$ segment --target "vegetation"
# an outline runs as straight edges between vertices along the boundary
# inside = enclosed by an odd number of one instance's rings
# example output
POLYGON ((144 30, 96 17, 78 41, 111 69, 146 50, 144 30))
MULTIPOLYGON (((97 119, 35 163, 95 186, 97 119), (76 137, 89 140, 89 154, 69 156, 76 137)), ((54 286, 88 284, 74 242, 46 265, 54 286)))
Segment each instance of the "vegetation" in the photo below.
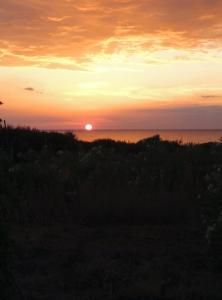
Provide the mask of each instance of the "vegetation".
MULTIPOLYGON (((198 228, 198 238, 203 239, 205 248, 211 258, 205 262, 210 270, 220 272, 222 268, 222 261, 221 257, 222 245, 222 142, 195 145, 191 144, 184 145, 177 141, 173 142, 161 140, 158 135, 135 143, 116 142, 111 140, 98 140, 90 143, 77 140, 72 133, 63 134, 52 132, 45 132, 27 128, 0 127, 0 203, 1 215, 0 246, 1 259, 0 264, 0 285, 2 280, 8 259, 8 240, 6 232, 3 228, 7 225, 11 228, 18 227, 52 226, 54 224, 63 224, 62 226, 116 226, 159 226, 183 228, 187 224, 193 228, 198 228)), ((191 299, 189 294, 185 299, 191 299)))

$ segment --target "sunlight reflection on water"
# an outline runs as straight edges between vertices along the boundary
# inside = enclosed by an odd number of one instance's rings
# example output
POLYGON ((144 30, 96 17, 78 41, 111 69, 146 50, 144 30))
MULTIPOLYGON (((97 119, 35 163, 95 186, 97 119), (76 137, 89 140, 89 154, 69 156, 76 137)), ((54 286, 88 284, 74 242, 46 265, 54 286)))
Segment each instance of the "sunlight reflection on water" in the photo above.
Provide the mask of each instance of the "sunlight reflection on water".
POLYGON ((196 143, 215 142, 219 141, 222 136, 222 130, 95 130, 88 132, 84 130, 74 130, 74 134, 76 135, 79 140, 88 141, 92 141, 98 139, 104 139, 109 138, 109 139, 125 141, 130 142, 136 142, 142 139, 150 137, 159 134, 162 139, 167 140, 180 140, 184 143, 196 143))

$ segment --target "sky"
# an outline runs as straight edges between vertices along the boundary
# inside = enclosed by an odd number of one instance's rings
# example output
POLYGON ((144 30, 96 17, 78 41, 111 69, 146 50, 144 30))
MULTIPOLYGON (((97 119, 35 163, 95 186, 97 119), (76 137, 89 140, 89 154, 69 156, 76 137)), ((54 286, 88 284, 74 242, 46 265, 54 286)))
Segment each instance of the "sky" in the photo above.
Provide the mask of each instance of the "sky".
POLYGON ((222 0, 52 0, 0 0, 0 100, 5 104, 0 106, 0 118, 6 119, 9 124, 49 129, 74 129, 83 128, 86 123, 92 123, 95 129, 221 129, 222 127, 222 0))

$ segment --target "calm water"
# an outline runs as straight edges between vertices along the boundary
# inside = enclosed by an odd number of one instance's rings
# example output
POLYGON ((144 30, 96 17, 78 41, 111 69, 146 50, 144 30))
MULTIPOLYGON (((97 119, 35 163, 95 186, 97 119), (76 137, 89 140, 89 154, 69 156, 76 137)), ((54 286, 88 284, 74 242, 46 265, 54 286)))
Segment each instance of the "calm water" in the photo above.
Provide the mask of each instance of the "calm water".
POLYGON ((218 141, 222 136, 222 130, 95 130, 91 131, 79 130, 75 130, 74 132, 78 138, 78 139, 86 141, 92 141, 98 139, 111 138, 109 139, 131 142, 136 142, 142 139, 153 136, 159 134, 162 139, 171 140, 180 140, 184 143, 203 143, 213 141, 211 142, 218 141))

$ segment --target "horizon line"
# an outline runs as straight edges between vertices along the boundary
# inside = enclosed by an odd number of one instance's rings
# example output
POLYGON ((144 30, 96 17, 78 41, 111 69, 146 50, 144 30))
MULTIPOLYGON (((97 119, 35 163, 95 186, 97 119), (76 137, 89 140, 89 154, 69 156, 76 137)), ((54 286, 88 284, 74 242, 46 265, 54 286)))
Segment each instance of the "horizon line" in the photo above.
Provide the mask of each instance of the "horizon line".
POLYGON ((122 129, 124 128, 116 129, 110 129, 105 128, 97 129, 93 129, 89 131, 83 128, 69 129, 60 129, 56 128, 58 129, 40 129, 38 130, 55 131, 80 131, 87 132, 104 131, 222 131, 222 128, 208 129, 210 128, 195 128, 189 129, 185 128, 181 129, 175 129, 171 128, 167 129, 150 129, 148 128, 144 129, 145 128, 139 129, 122 129))

